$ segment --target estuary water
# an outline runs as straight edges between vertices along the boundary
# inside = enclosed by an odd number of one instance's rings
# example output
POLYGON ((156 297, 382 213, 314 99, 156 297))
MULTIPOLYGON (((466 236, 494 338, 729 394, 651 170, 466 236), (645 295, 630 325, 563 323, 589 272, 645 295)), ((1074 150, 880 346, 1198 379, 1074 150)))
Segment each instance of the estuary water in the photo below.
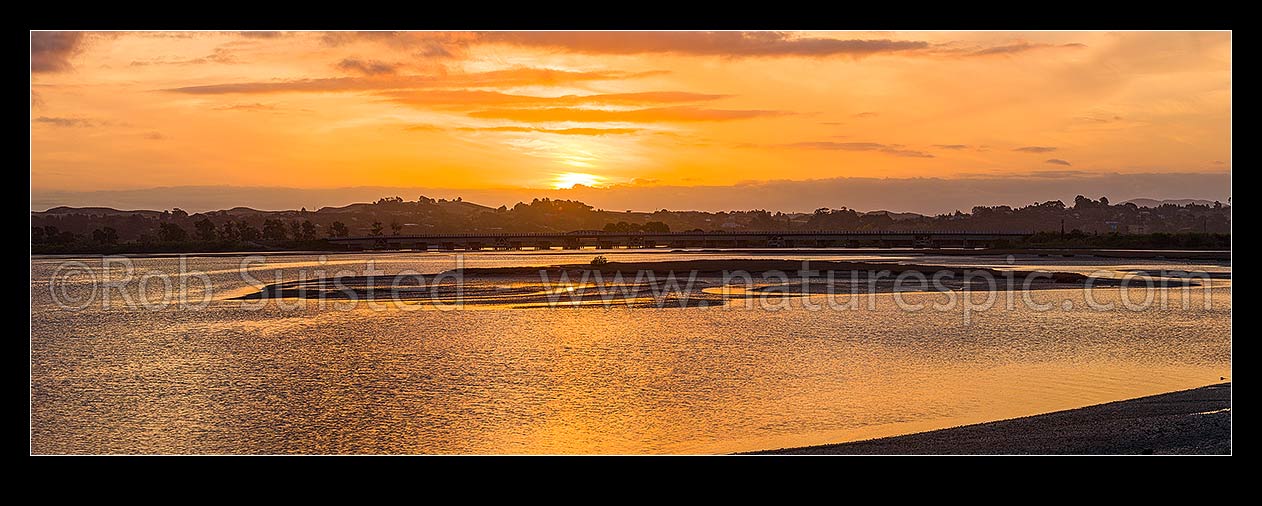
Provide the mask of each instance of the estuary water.
MULTIPOLYGON (((269 283, 343 272, 435 273, 456 267, 528 266, 588 262, 597 252, 527 252, 234 255, 114 259, 33 257, 31 269, 31 450, 35 453, 440 453, 722 453, 849 441, 1034 414, 1212 384, 1231 379, 1231 264, 1128 259, 960 256, 924 257, 908 252, 862 255, 767 252, 767 258, 854 260, 1070 271, 1107 276, 1175 270, 1218 272, 1195 288, 1115 288, 1038 290, 1008 306, 999 292, 972 293, 970 297, 999 296, 994 306, 977 311, 907 308, 944 301, 943 293, 882 293, 850 308, 807 309, 801 302, 829 297, 819 294, 790 305, 729 304, 718 307, 514 307, 510 305, 444 309, 284 300, 263 302, 234 299, 269 283)), ((613 262, 748 257, 749 253, 601 251, 613 262)))

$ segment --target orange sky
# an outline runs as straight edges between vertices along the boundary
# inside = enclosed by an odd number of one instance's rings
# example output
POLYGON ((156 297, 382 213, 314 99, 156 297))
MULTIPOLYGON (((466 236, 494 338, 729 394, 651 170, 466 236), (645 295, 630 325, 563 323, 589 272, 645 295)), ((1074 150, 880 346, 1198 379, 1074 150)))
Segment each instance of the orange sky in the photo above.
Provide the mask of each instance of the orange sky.
POLYGON ((567 184, 655 186, 731 185, 752 181, 836 178, 994 177, 1106 173, 1226 173, 1230 167, 1231 50, 1229 33, 1058 32, 560 33, 323 33, 91 33, 37 32, 32 35, 31 180, 32 190, 81 191, 196 185, 273 186, 300 188, 371 186, 454 188, 550 188, 567 184))

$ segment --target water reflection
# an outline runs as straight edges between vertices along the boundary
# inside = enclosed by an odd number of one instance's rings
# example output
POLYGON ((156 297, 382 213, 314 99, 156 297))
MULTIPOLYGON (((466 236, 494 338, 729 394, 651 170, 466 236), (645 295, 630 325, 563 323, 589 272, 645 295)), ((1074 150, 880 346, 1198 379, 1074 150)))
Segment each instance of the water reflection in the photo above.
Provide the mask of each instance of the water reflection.
MULTIPOLYGON (((1120 290, 1096 291, 1098 300, 1116 303, 1112 311, 1089 310, 1079 290, 1047 290, 1031 295, 1044 303, 1074 302, 1073 308, 1042 312, 999 305, 965 323, 958 313, 902 312, 887 293, 872 308, 853 311, 766 311, 733 305, 720 308, 578 308, 467 311, 334 310, 308 306, 248 311, 221 299, 200 310, 57 309, 40 288, 54 262, 35 259, 32 284, 32 450, 37 453, 559 453, 726 452, 843 441, 1030 414, 1215 383, 1230 375, 1230 280, 1214 279, 1210 305, 1155 307, 1136 313, 1123 308, 1120 290)), ((436 272, 451 258, 373 254, 379 269, 436 272)), ((249 288, 232 276, 236 258, 209 257, 190 261, 228 289, 249 288)), ((532 265, 558 262, 554 254, 466 256, 468 265, 532 265)), ((286 264, 260 268, 258 276, 285 275, 315 260, 281 257, 286 264)), ((1164 269, 1173 264, 1127 262, 1108 269, 1164 269)), ((931 303, 935 293, 901 294, 907 301, 931 303)), ((142 268, 170 267, 174 259, 145 259, 142 268)), ((363 257, 331 257, 325 261, 363 261, 363 257)))

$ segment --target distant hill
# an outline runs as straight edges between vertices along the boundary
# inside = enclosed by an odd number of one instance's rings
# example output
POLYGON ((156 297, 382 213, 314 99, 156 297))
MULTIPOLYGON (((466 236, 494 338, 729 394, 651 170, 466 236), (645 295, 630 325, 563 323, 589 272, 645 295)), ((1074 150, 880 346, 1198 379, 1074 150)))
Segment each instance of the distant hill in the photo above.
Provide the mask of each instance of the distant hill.
POLYGON ((520 233, 586 230, 630 231, 651 225, 660 230, 777 230, 781 229, 879 231, 988 230, 1078 232, 1088 234, 1138 234, 1191 232, 1230 233, 1231 206, 1186 206, 1192 203, 1213 204, 1204 200, 1173 200, 1135 199, 1130 206, 1083 198, 1068 207, 1062 201, 1050 201, 1017 208, 1006 206, 974 206, 969 213, 934 216, 884 210, 862 212, 849 209, 820 209, 812 213, 786 213, 763 210, 713 212, 689 211, 622 212, 597 209, 578 201, 541 199, 495 208, 461 200, 421 198, 408 202, 399 197, 384 197, 375 202, 308 210, 265 211, 244 207, 190 214, 178 209, 129 211, 103 207, 74 208, 62 207, 31 213, 32 241, 48 240, 50 244, 94 243, 94 233, 112 228, 119 242, 161 242, 163 235, 203 239, 208 236, 228 241, 243 234, 269 240, 278 241, 300 236, 308 240, 338 234, 357 236, 381 234, 520 233), (1164 202, 1181 207, 1160 207, 1164 202), (213 231, 202 222, 209 221, 213 231))
MULTIPOLYGON (((433 203, 442 211, 462 216, 481 211, 492 211, 494 208, 469 202, 441 200, 433 203)), ((316 213, 329 214, 351 214, 356 213, 369 212, 374 209, 375 204, 369 203, 356 203, 338 207, 324 207, 319 209, 316 213)))
POLYGON ((247 207, 239 207, 241 206, 225 210, 220 212, 226 215, 234 216, 245 215, 252 215, 264 213, 268 213, 266 211, 262 211, 247 207))
POLYGON ((1195 199, 1169 199, 1161 200, 1145 198, 1138 198, 1125 201, 1123 204, 1128 203, 1134 204, 1138 207, 1144 207, 1155 208, 1165 204, 1170 204, 1178 206, 1186 206, 1191 204, 1204 205, 1213 205, 1214 201, 1195 199))
POLYGON ((875 211, 870 211, 863 214, 871 216, 883 215, 887 216, 894 221, 899 221, 923 218, 926 216, 917 213, 907 212, 899 213, 883 210, 879 210, 875 211))
POLYGON ((32 215, 69 215, 73 214, 103 216, 127 216, 138 214, 148 216, 158 216, 162 214, 162 211, 146 210, 121 210, 105 207, 74 207, 60 206, 41 212, 32 212, 32 215))
POLYGON ((440 209, 449 213, 460 215, 467 215, 484 211, 493 211, 495 208, 469 202, 457 201, 441 201, 437 203, 440 209))

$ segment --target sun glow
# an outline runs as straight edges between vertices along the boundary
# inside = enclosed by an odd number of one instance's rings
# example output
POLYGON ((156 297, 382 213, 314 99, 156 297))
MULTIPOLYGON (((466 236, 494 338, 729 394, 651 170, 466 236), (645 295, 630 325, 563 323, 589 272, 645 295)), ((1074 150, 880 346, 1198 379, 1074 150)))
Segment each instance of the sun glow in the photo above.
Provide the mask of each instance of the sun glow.
POLYGON ((576 185, 593 186, 598 186, 605 179, 592 174, 582 173, 567 172, 556 174, 552 183, 554 189, 569 189, 576 185))
MULTIPOLYGON (((1095 188, 1095 195, 1153 197, 1135 189, 1172 178, 1227 177, 1231 168, 1232 40, 1228 31, 1162 32, 798 32, 394 32, 33 32, 30 80, 30 182, 35 206, 123 204, 133 197, 97 191, 136 190, 147 206, 169 208, 182 199, 203 199, 206 210, 239 205, 235 190, 200 196, 206 187, 296 188, 306 191, 360 186, 454 188, 483 191, 485 202, 531 200, 532 192, 595 184, 610 191, 582 195, 587 204, 620 209, 790 207, 812 210, 811 198, 829 198, 852 206, 903 207, 932 213, 975 205, 966 192, 935 192, 927 197, 860 189, 922 178, 985 179, 1026 193, 1012 203, 1058 195, 1040 184, 1095 188), (679 190, 646 191, 631 188, 636 177, 679 190), (442 55, 442 62, 416 61, 416 51, 442 55), (822 189, 830 183, 854 198, 822 189)), ((284 191, 248 197, 257 206, 315 205, 284 191)))

